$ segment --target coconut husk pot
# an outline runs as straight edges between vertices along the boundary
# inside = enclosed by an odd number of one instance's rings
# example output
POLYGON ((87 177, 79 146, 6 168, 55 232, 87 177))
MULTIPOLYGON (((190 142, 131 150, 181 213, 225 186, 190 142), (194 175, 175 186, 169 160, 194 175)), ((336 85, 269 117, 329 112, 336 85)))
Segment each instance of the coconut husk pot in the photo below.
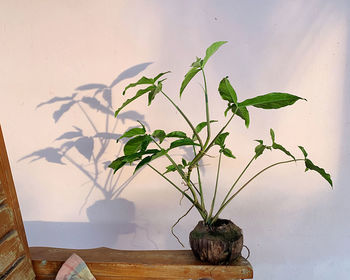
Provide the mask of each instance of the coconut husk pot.
POLYGON ((219 219, 210 227, 201 220, 191 232, 189 236, 190 244, 192 250, 196 258, 204 262, 212 264, 228 264, 232 262, 241 255, 241 253, 243 246, 243 237, 242 230, 230 220, 223 219, 219 219))

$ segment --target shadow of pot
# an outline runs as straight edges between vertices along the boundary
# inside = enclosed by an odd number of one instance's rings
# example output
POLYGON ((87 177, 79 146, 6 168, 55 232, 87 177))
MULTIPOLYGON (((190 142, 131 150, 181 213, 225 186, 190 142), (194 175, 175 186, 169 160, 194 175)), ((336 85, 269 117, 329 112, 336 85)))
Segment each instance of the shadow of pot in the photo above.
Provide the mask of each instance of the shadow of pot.
POLYGON ((117 198, 112 200, 99 200, 89 207, 88 207, 86 211, 89 221, 94 224, 98 224, 99 226, 108 227, 115 230, 120 234, 126 234, 130 233, 135 232, 135 225, 133 222, 135 218, 135 207, 134 203, 122 198, 117 198))

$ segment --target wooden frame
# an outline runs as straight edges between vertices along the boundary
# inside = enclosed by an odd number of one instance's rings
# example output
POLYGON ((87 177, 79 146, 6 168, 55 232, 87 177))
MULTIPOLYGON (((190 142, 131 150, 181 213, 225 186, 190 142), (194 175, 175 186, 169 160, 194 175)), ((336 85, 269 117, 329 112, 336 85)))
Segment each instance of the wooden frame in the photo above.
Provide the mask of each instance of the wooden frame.
POLYGON ((202 263, 195 259, 191 251, 187 250, 130 251, 101 248, 81 250, 38 247, 29 248, 27 242, 22 219, 3 137, 0 125, 0 280, 9 280, 54 279, 63 262, 73 253, 78 254, 86 263, 97 280, 112 280, 116 279, 131 280, 146 280, 166 279, 170 280, 209 279, 220 280, 253 279, 253 270, 249 262, 242 257, 238 258, 235 262, 229 265, 221 265, 215 266, 202 263))

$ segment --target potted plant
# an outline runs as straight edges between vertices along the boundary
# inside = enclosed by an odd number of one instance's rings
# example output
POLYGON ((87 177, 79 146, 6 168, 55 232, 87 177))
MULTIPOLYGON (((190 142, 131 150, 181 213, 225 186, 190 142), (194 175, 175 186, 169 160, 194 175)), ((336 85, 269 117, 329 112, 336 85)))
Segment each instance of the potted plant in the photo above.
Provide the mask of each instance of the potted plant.
POLYGON ((270 129, 271 141, 270 145, 265 144, 262 140, 256 140, 258 143, 251 159, 229 189, 215 212, 214 209, 218 187, 218 182, 222 156, 235 158, 231 150, 226 146, 225 141, 229 133, 227 129, 232 120, 236 116, 244 120, 245 126, 249 127, 250 118, 248 108, 251 106, 263 109, 277 109, 294 104, 296 101, 305 99, 288 93, 274 92, 252 98, 239 102, 237 95, 227 76, 221 80, 218 87, 218 96, 228 102, 224 112, 227 119, 216 134, 212 134, 211 124, 216 121, 210 119, 207 84, 204 70, 208 60, 226 41, 219 41, 212 44, 207 50, 203 59, 197 57, 186 74, 180 88, 179 95, 183 94, 186 87, 195 75, 202 74, 205 105, 205 120, 197 125, 193 124, 182 110, 178 107, 170 96, 164 92, 162 88, 164 77, 168 72, 161 73, 152 78, 143 77, 136 82, 127 85, 122 94, 135 87, 141 87, 134 96, 126 100, 115 112, 115 117, 129 104, 144 95, 148 95, 148 105, 150 105, 156 96, 163 96, 180 114, 187 124, 190 131, 190 136, 183 131, 166 131, 159 129, 147 133, 144 125, 140 122, 140 126, 128 130, 118 138, 117 143, 120 139, 127 138, 123 145, 124 155, 115 159, 109 166, 116 172, 125 165, 136 164, 134 172, 145 166, 152 169, 173 187, 181 193, 183 197, 189 200, 192 206, 188 212, 193 208, 198 211, 202 219, 190 234, 190 244, 195 256, 203 261, 215 264, 228 263, 239 256, 243 245, 243 237, 241 229, 229 220, 220 219, 220 215, 225 207, 253 180, 263 172, 275 166, 300 161, 304 162, 306 170, 313 170, 317 172, 332 185, 330 175, 322 168, 317 166, 309 159, 308 154, 302 146, 299 147, 303 156, 297 158, 276 141, 274 130, 270 129), (203 157, 213 150, 218 152, 218 163, 216 181, 211 202, 207 204, 204 200, 204 191, 199 164, 203 157), (242 184, 240 179, 254 161, 258 159, 266 150, 278 150, 287 155, 290 159, 277 162, 268 166, 253 176, 246 182, 242 184), (193 150, 193 156, 190 161, 182 158, 181 162, 177 162, 171 154, 173 150, 184 146, 190 146, 193 150), (161 157, 168 158, 169 164, 162 170, 157 170, 151 162, 161 157), (167 176, 167 172, 177 172, 183 184, 178 184, 167 176), (194 183, 194 175, 198 183, 194 183), (171 141, 167 143, 166 139, 171 141))

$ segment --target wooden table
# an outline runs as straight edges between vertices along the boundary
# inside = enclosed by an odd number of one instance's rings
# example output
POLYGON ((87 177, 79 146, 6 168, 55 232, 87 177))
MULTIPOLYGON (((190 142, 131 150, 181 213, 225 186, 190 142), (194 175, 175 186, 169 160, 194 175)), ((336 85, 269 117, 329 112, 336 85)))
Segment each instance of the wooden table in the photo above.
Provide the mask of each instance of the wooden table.
POLYGON ((87 264, 92 273, 97 279, 104 280, 120 279, 127 280, 156 280, 160 279, 177 280, 185 280, 210 279, 218 280, 239 279, 253 279, 253 270, 249 262, 242 257, 238 259, 230 265, 220 265, 216 266, 204 264, 195 259, 191 251, 187 250, 167 250, 137 251, 115 250, 107 248, 87 249, 80 250, 51 248, 43 247, 31 247, 30 253, 34 269, 37 279, 53 279, 64 261, 73 253, 78 254, 87 264))

